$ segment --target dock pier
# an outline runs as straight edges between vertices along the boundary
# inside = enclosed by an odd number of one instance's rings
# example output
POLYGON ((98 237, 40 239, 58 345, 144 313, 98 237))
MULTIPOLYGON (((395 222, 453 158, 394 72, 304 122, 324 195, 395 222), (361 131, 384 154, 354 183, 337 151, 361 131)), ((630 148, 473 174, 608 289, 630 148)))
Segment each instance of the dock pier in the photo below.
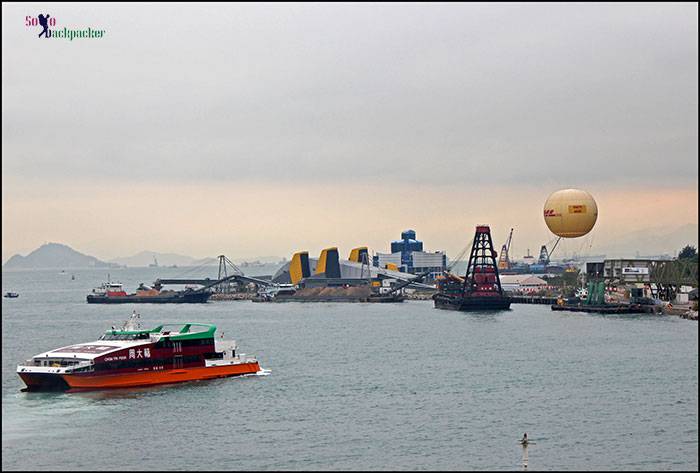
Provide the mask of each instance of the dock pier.
POLYGON ((557 303, 558 297, 538 296, 511 296, 511 303, 518 304, 535 304, 552 305, 557 303))

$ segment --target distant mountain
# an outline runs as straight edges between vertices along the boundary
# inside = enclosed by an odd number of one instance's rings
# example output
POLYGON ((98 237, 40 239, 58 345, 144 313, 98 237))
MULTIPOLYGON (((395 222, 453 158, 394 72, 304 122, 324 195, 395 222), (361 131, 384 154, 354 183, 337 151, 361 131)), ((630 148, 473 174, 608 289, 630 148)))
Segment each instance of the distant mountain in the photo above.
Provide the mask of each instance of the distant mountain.
POLYGON ((145 267, 155 263, 156 259, 159 266, 170 266, 174 265, 181 266, 190 266, 195 265, 196 259, 188 256, 170 253, 162 253, 151 251, 142 251, 132 256, 115 258, 110 260, 111 262, 132 267, 145 267))
MULTIPOLYGON (((263 256, 261 257, 240 258, 232 259, 232 262, 238 266, 250 266, 269 265, 280 264, 286 260, 285 258, 272 256, 263 256)), ((217 257, 209 257, 206 258, 195 260, 191 263, 191 266, 218 266, 219 262, 217 257)))
MULTIPOLYGON (((110 262, 116 263, 130 267, 146 267, 157 262, 159 266, 170 266, 174 265, 181 266, 218 266, 219 262, 217 257, 195 258, 188 256, 170 253, 161 253, 147 250, 128 257, 120 257, 111 259, 110 262)), ((233 259, 235 264, 240 265, 245 263, 252 264, 263 264, 278 263, 285 258, 273 256, 261 256, 263 257, 244 258, 233 259)))
POLYGON ((191 266, 218 266, 219 263, 218 258, 214 257, 206 257, 208 258, 197 259, 193 261, 190 265, 191 266))
POLYGON ((688 244, 698 247, 698 224, 689 223, 675 228, 661 227, 652 227, 620 235, 616 237, 612 243, 597 245, 592 251, 605 254, 607 258, 641 258, 646 256, 667 255, 675 257, 682 248, 688 244))
POLYGON ((250 263, 248 264, 257 263, 264 264, 279 263, 287 259, 282 257, 276 256, 257 256, 255 257, 243 258, 233 259, 233 262, 237 264, 250 263))
POLYGON ((99 268, 118 267, 119 265, 102 261, 92 256, 83 254, 73 249, 66 245, 55 243, 47 243, 25 256, 16 254, 6 261, 3 267, 7 269, 28 269, 51 268, 99 268))

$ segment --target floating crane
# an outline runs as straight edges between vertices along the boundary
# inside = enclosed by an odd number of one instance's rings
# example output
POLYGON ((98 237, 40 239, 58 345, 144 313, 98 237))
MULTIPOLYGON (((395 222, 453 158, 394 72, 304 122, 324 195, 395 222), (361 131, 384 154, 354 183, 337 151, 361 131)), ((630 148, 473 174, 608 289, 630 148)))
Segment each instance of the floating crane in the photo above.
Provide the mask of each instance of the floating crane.
POLYGON ((498 269, 501 270, 507 269, 511 269, 511 263, 509 257, 509 252, 512 239, 513 228, 511 228, 508 238, 506 242, 502 247, 498 262, 498 269))
POLYGON ((494 310, 508 310, 511 303, 510 297, 504 295, 498 272, 497 255, 493 247, 489 225, 477 225, 469 259, 464 278, 456 278, 448 274, 438 282, 438 291, 433 297, 435 308, 465 311, 494 310))

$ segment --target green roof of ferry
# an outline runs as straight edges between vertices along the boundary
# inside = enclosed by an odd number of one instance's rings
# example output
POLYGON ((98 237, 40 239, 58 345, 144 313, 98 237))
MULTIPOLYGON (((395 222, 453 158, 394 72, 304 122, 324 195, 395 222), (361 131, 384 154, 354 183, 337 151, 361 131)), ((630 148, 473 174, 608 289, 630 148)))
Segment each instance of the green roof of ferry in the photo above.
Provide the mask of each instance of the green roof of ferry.
MULTIPOLYGON (((181 328, 176 335, 163 335, 173 340, 179 340, 200 339, 213 338, 216 330, 216 326, 211 324, 189 323, 185 323, 181 328), (206 330, 190 333, 189 331, 192 326, 204 327, 208 328, 206 330)), ((142 330, 134 330, 130 331, 126 330, 108 330, 105 332, 113 335, 120 334, 124 335, 143 334, 153 334, 160 333, 164 326, 165 325, 160 325, 152 329, 142 330)))

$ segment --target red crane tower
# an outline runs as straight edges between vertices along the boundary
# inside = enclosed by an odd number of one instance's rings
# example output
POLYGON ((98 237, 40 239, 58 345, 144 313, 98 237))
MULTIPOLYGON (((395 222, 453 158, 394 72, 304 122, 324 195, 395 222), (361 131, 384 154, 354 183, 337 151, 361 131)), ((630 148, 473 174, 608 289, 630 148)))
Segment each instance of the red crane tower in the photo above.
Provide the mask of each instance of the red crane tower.
POLYGON ((461 290, 456 290, 454 278, 443 279, 444 283, 438 286, 438 291, 433 297, 436 308, 466 311, 493 310, 504 310, 510 308, 511 299, 503 294, 499 276, 497 263, 489 226, 485 225, 478 225, 476 230, 465 276, 461 285, 461 290))

